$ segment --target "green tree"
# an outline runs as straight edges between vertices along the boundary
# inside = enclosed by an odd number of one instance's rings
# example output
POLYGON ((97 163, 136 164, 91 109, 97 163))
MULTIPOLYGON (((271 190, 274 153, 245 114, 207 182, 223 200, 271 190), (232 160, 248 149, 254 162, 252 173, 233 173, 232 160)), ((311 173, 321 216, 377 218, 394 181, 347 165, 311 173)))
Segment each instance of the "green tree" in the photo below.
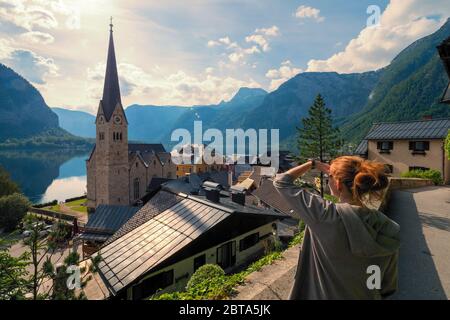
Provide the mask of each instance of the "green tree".
POLYGON ((30 282, 28 277, 28 273, 26 269, 29 264, 29 253, 25 253, 18 257, 14 257, 10 255, 9 250, 13 242, 0 239, 0 300, 18 300, 25 299, 25 295, 28 291, 30 282))
POLYGON ((4 228, 7 232, 15 229, 20 221, 21 221, 26 214, 31 204, 27 198, 21 194, 16 193, 6 196, 0 197, 0 228, 4 228))
POLYGON ((0 197, 10 195, 16 193, 20 193, 20 190, 16 183, 11 180, 10 177, 9 173, 0 166, 0 197))
MULTIPOLYGON (((67 224, 61 221, 56 222, 48 237, 45 231, 45 225, 36 218, 32 216, 27 216, 24 220, 24 225, 31 233, 24 243, 28 250, 31 262, 32 269, 30 281, 30 286, 33 300, 43 299, 64 300, 71 300, 84 299, 84 289, 91 277, 86 277, 80 280, 80 289, 78 293, 73 289, 69 289, 67 285, 67 281, 70 275, 67 271, 70 266, 78 266, 80 261, 80 257, 78 253, 74 251, 70 252, 62 264, 55 267, 52 262, 52 258, 58 247, 64 248, 68 247, 69 229, 67 224), (44 283, 52 284, 45 289, 44 283)), ((92 258, 92 263, 89 269, 91 275, 97 272, 101 257, 98 255, 92 258)), ((86 268, 80 268, 80 274, 87 272, 86 268)))
MULTIPOLYGON (((332 118, 331 116, 332 110, 326 107, 325 102, 320 93, 316 98, 313 105, 309 108, 309 116, 302 119, 302 127, 297 129, 298 134, 297 139, 297 145, 299 152, 298 160, 303 162, 311 158, 318 158, 322 162, 331 160, 333 158, 338 154, 341 144, 340 134, 338 129, 333 127, 332 118)), ((322 197, 324 193, 323 182, 323 173, 320 174, 320 188, 322 197)))

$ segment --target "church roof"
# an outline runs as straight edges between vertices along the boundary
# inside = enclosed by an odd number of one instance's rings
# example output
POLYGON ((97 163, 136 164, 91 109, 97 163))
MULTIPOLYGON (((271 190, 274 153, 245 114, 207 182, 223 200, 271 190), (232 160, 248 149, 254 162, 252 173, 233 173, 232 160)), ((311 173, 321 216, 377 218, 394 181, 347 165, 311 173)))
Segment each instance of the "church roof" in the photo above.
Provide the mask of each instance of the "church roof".
POLYGON ((153 152, 155 153, 166 152, 165 148, 164 147, 161 143, 155 144, 138 144, 130 143, 129 146, 129 152, 131 153, 138 152, 138 151, 142 153, 153 152))
POLYGON ((118 103, 122 104, 121 103, 121 99, 119 83, 115 52, 113 37, 112 24, 111 25, 109 44, 106 71, 104 85, 103 95, 101 103, 106 120, 109 121, 118 103))

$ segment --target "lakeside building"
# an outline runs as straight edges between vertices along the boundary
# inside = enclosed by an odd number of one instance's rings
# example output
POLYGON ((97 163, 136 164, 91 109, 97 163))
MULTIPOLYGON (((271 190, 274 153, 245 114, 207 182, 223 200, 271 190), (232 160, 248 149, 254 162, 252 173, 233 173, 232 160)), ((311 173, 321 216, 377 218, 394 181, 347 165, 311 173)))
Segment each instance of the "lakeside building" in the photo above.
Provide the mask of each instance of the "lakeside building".
POLYGON ((450 161, 446 155, 445 148, 445 140, 450 129, 450 118, 445 119, 435 119, 374 124, 369 132, 354 152, 358 155, 371 160, 375 160, 386 164, 392 175, 398 177, 403 173, 411 170, 418 169, 427 170, 432 169, 440 171, 446 184, 450 184, 450 161))

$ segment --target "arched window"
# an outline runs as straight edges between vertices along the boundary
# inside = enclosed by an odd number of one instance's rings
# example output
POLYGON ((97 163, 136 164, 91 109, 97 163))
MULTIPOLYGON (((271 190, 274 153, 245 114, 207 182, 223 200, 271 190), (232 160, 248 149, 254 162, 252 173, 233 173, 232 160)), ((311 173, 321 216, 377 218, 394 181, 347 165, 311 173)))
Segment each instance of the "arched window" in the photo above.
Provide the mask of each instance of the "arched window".
POLYGON ((140 186, 139 179, 137 178, 135 178, 133 183, 134 189, 134 200, 136 200, 140 198, 140 191, 139 184, 140 186))
POLYGON ((122 133, 119 133, 119 140, 122 141, 122 133))

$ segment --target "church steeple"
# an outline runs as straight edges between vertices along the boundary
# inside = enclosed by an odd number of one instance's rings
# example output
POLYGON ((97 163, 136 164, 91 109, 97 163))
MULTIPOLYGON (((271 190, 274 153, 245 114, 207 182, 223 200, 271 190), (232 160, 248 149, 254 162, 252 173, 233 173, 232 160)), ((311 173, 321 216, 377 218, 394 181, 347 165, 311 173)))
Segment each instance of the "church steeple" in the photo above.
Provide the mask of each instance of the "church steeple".
POLYGON ((103 95, 102 101, 101 101, 106 120, 109 121, 117 103, 121 103, 121 99, 119 83, 117 67, 116 62, 115 51, 113 37, 113 28, 112 19, 111 17, 110 30, 110 35, 108 53, 106 70, 104 86, 103 95))

